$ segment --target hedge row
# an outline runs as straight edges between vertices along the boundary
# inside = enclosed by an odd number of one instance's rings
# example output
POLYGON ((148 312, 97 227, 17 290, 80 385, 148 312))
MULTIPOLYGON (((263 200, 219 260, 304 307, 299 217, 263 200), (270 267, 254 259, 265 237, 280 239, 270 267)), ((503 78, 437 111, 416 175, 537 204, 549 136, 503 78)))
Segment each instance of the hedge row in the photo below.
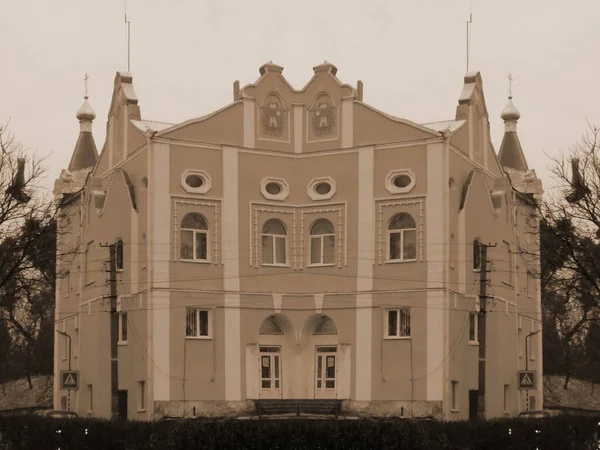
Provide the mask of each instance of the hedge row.
POLYGON ((205 449, 426 449, 434 450, 441 449, 538 449, 543 450, 578 449, 591 449, 598 427, 598 418, 560 416, 550 419, 508 420, 489 422, 443 422, 394 419, 328 420, 237 420, 233 419, 219 420, 192 419, 179 421, 145 422, 117 422, 77 419, 55 419, 27 416, 0 418, 0 449, 72 450, 205 449))

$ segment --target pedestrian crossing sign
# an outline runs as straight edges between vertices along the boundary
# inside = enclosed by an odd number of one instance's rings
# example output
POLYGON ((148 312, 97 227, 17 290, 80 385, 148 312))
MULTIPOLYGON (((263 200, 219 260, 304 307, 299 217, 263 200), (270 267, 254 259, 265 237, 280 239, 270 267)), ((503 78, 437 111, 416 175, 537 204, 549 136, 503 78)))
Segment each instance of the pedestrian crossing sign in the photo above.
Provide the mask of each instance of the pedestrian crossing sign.
POLYGON ((518 390, 535 390, 537 387, 537 380, 536 371, 532 370, 525 371, 518 371, 518 390))
POLYGON ((61 389, 63 390, 78 390, 79 384, 79 371, 60 371, 61 389))

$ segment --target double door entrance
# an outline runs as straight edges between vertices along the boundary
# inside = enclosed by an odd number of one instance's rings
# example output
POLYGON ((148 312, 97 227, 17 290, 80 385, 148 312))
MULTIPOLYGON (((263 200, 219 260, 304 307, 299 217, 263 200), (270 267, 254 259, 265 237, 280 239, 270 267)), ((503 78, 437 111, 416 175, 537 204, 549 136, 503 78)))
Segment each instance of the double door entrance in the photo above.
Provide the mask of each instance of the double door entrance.
MULTIPOLYGON (((320 398, 324 399, 337 398, 338 371, 337 346, 317 346, 315 354, 314 366, 314 398, 320 398)), ((259 346, 260 398, 269 399, 267 398, 281 399, 283 391, 282 380, 282 362, 281 347, 277 346, 259 346)), ((302 366, 296 369, 303 370, 302 366)))

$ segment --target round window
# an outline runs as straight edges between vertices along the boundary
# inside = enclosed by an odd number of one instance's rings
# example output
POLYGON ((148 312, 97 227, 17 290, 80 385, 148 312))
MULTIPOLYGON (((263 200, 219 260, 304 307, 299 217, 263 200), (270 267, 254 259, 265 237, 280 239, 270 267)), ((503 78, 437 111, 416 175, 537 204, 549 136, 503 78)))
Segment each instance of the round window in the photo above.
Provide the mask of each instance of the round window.
POLYGON ((271 195, 276 195, 282 192, 282 187, 279 183, 271 182, 267 184, 266 183, 265 189, 267 193, 271 195))
POLYGON ((204 181, 202 177, 198 175, 188 175, 185 180, 186 184, 191 187, 193 188, 197 188, 201 187, 204 183, 204 181))
POLYGON ((408 175, 403 174, 394 178, 393 183, 395 187, 400 188, 404 188, 410 185, 411 181, 412 181, 410 176, 408 175))
POLYGON ((315 187, 315 189, 316 193, 320 195, 324 195, 328 194, 331 190, 331 186, 329 183, 323 182, 322 183, 318 183, 315 187))

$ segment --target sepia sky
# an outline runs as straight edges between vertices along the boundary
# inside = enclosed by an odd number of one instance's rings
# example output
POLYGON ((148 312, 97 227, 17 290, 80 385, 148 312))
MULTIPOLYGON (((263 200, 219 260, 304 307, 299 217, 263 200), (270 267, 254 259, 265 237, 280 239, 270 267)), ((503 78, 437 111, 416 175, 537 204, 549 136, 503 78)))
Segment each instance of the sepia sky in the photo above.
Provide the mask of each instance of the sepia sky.
MULTIPOLYGON (((466 22, 472 9, 470 70, 482 73, 494 147, 498 152, 504 128, 499 115, 507 101, 508 73, 513 73, 513 98, 522 115, 517 129, 528 161, 549 188, 548 157, 567 151, 586 129, 588 120, 600 126, 600 0, 577 0, 571 3, 554 0, 301 0, 128 0, 127 7, 131 28, 131 71, 143 119, 177 122, 205 115, 233 101, 232 83, 239 79, 242 86, 259 78, 258 68, 269 59, 284 67, 283 76, 299 90, 312 78, 312 67, 326 60, 336 64, 340 81, 356 86, 357 79, 364 82, 364 101, 392 115, 420 123, 453 119, 466 70, 466 22)), ((70 158, 80 128, 75 115, 84 97, 84 73, 89 73, 89 100, 97 115, 93 129, 97 147, 102 148, 115 71, 127 70, 126 26, 124 22, 125 0, 4 0, 0 2, 0 124, 10 119, 10 127, 22 144, 43 156, 51 154, 46 185, 50 188, 70 158)))

